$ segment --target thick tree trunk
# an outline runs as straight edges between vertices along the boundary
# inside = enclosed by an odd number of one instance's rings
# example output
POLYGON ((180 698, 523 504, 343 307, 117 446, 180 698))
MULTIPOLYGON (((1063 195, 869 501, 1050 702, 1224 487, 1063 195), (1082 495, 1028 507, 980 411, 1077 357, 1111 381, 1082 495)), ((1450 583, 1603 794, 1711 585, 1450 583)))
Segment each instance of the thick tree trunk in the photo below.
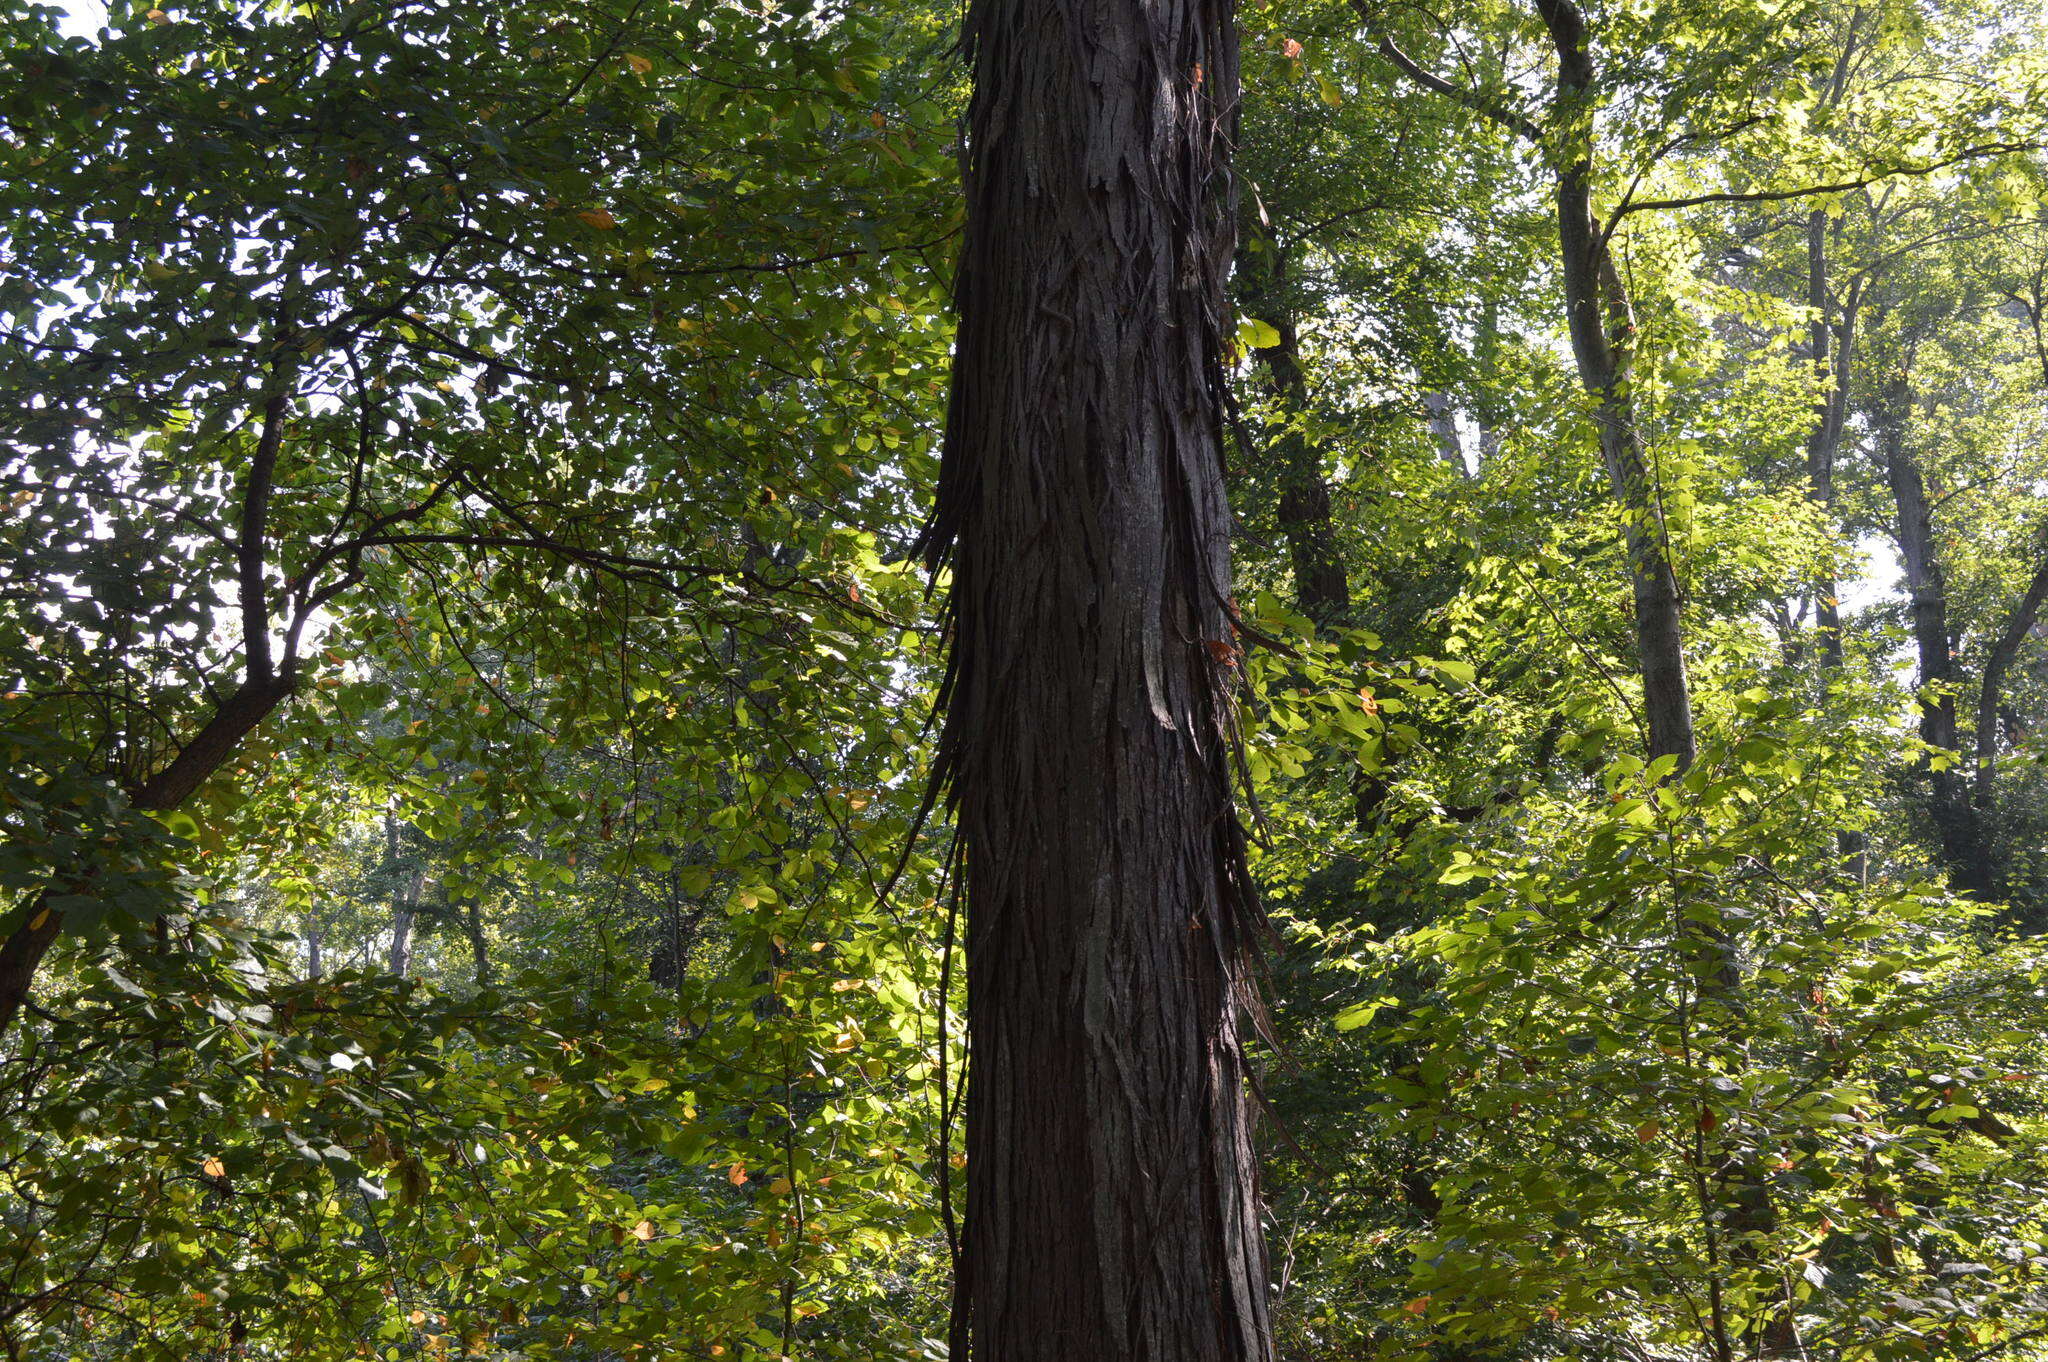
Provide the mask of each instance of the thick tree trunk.
POLYGON ((976 0, 967 23, 974 70, 955 376, 938 500, 925 548, 933 570, 951 564, 951 645, 941 763, 965 858, 970 1057, 967 1205, 952 1332, 955 1362, 1067 1362, 1079 1356, 1150 1362, 1268 1362, 1273 1352, 1240 1026, 1260 929, 1229 781, 1235 657, 1220 439, 1223 288, 1234 234, 1228 164, 1238 86, 1234 20, 1227 0, 976 0))

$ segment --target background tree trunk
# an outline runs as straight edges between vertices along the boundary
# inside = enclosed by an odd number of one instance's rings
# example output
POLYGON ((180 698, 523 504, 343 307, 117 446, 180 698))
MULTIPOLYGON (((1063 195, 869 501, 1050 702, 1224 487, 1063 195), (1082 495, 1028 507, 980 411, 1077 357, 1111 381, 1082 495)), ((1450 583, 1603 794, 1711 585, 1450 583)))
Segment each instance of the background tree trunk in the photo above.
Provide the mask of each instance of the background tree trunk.
POLYGON ((405 850, 401 843, 401 829, 396 818, 387 814, 384 820, 387 873, 392 876, 392 924, 387 966, 392 974, 403 977, 409 974, 412 960, 414 931, 420 895, 424 886, 424 867, 416 862, 407 866, 405 850))
POLYGON ((2005 679, 2020 649, 2037 624, 2044 601, 2048 601, 2048 555, 2044 555, 1986 660, 1981 681, 1975 734, 1976 756, 1973 800, 1981 816, 1988 813, 1994 804, 2000 706, 2005 679))
POLYGON ((951 1345, 958 1362, 1068 1362, 1079 1356, 1150 1362, 1267 1362, 1273 1353, 1240 1024, 1260 929, 1230 786, 1235 646, 1221 458, 1223 292, 1234 236, 1228 159, 1238 87, 1235 25, 1228 0, 977 0, 967 18, 975 81, 965 178, 969 213, 958 287, 959 337, 938 500, 923 548, 934 571, 950 563, 952 644, 940 760, 965 859, 970 1058, 967 1203, 951 1345))
MULTIPOLYGON (((1555 187, 1561 277, 1572 349, 1582 385, 1593 404, 1598 444, 1612 495, 1625 514, 1625 547, 1633 588, 1635 649, 1641 678, 1647 756, 1675 758, 1674 774, 1686 771, 1698 759, 1690 685, 1684 654, 1681 597, 1672 563, 1661 490, 1648 456, 1632 391, 1636 333, 1633 303, 1592 200, 1592 141, 1587 110, 1595 95, 1595 71, 1585 14, 1572 0, 1533 0, 1558 54, 1558 82, 1551 120, 1556 128, 1582 128, 1579 145, 1558 172, 1555 187)), ((1730 1260, 1754 1269, 1760 1243, 1776 1229, 1776 1211, 1756 1170, 1733 1162, 1710 1191, 1702 1181, 1701 1214, 1732 1233, 1730 1260)), ((1703 993, 1738 1017, 1744 1010, 1744 982, 1732 934, 1723 921, 1692 924, 1703 993)), ((1732 1362, 1738 1348, 1758 1358, 1783 1355, 1793 1341, 1791 1313, 1771 1308, 1754 1320, 1731 1322, 1724 1316, 1716 1294, 1709 1336, 1716 1362, 1732 1362)))
MULTIPOLYGON (((1599 448, 1613 495, 1626 514, 1626 547, 1633 589, 1635 642, 1642 687, 1648 755, 1675 755, 1680 771, 1692 765, 1696 751, 1681 623, 1681 600, 1669 553, 1661 500, 1650 469, 1630 389, 1635 331, 1632 305, 1591 202, 1592 173, 1589 149, 1557 172, 1556 198, 1561 274, 1573 352, 1582 385, 1593 401, 1599 448)), ((1592 97, 1594 78, 1584 16, 1569 0, 1534 0, 1559 56, 1556 123, 1567 127, 1592 97)))
MULTIPOLYGON (((1829 278, 1827 250, 1828 218, 1822 210, 1814 210, 1808 217, 1808 304, 1813 313, 1810 328, 1811 359, 1822 391, 1806 446, 1810 495, 1832 515, 1835 500, 1834 471, 1847 417, 1848 381, 1860 305, 1861 280, 1853 281, 1838 318, 1829 278)), ((1843 663, 1837 583, 1833 570, 1822 572, 1813 583, 1815 624, 1825 677, 1837 675, 1843 663)))
MULTIPOLYGON (((1955 755, 1959 742, 1955 678, 1944 569, 1937 546, 1924 477, 1906 442, 1913 398, 1906 379, 1902 375, 1889 381, 1880 399, 1876 425, 1880 455, 1896 508, 1895 532, 1911 601, 1911 622, 1918 664, 1920 738, 1929 745, 1955 755)), ((1932 810, 1945 864, 1958 887, 1981 898, 1990 892, 1976 810, 1970 803, 1960 772, 1951 769, 1931 772, 1932 810)))
POLYGON ((1310 416, 1309 390, 1301 361, 1298 326, 1287 300, 1287 265, 1278 242, 1266 237, 1263 251, 1240 254, 1240 268, 1246 311, 1275 330, 1276 342, 1253 351, 1266 369, 1284 419, 1291 423, 1282 428, 1270 451, 1277 456, 1280 487, 1277 521, 1288 548, 1299 603, 1304 614, 1323 626, 1339 621, 1349 613, 1351 602, 1347 575, 1336 541, 1329 488, 1323 472, 1321 450, 1295 423, 1310 416))
POLYGON ((463 917, 464 932, 471 951, 474 984, 478 989, 490 987, 495 980, 480 906, 473 897, 467 905, 463 917))
POLYGON ((1461 477, 1470 476, 1465 459, 1462 440, 1457 427, 1455 410, 1449 392, 1431 391, 1423 394, 1422 401, 1427 417, 1427 426, 1442 461, 1461 477))
MULTIPOLYGON (((1809 491, 1827 516, 1830 530, 1840 532, 1835 510, 1834 474, 1848 414, 1849 382, 1862 294, 1862 275, 1853 278, 1837 315, 1827 250, 1830 219, 1822 209, 1808 214, 1807 233, 1811 357, 1821 392, 1806 450, 1809 491)), ((1814 630, 1818 646, 1821 687, 1824 693, 1842 677, 1844 664, 1837 576, 1832 561, 1812 582, 1814 630)), ((1845 873, 1858 883, 1868 880, 1867 840, 1861 830, 1843 829, 1836 834, 1845 873)))

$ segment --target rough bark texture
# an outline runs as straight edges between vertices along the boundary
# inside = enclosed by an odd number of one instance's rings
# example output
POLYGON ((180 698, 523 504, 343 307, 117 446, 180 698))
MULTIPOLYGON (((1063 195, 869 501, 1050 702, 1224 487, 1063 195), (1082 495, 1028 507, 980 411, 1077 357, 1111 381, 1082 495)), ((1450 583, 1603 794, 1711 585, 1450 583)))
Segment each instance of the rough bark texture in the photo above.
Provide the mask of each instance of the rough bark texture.
POLYGON ((1240 1028, 1259 926, 1230 785, 1234 643, 1220 446, 1222 301, 1234 230, 1227 161, 1237 93, 1236 39, 1229 0, 976 0, 967 22, 976 88, 968 126, 968 225, 958 287, 960 329, 938 500, 924 550, 933 569, 950 564, 952 646, 940 764, 965 856, 970 1058, 967 1199, 950 1355, 975 1362, 1267 1362, 1273 1353, 1240 1028))

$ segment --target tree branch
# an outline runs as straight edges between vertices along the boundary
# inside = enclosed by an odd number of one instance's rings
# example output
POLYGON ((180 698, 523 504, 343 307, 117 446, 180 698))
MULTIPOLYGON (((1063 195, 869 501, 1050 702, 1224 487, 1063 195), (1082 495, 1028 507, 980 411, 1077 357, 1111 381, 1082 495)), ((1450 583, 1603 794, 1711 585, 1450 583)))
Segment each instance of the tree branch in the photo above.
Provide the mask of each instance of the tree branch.
POLYGON ((1777 202, 1860 189, 1902 176, 1924 176, 1961 163, 1993 156, 2038 150, 2042 144, 2033 142, 2001 142, 1968 148, 1935 162, 1923 165, 1903 165, 1884 168, 1853 180, 1774 191, 1721 191, 1669 199, 1647 200, 1625 205, 1615 211, 1614 220, 1634 213, 1686 208, 1713 203, 1750 203, 1777 202))
POLYGON ((1542 131, 1535 122, 1511 106, 1489 98, 1477 91, 1445 79, 1428 70, 1406 54, 1379 26, 1366 0, 1352 0, 1353 7, 1370 35, 1376 39, 1379 51, 1386 59, 1418 85, 1444 97, 1537 145, 1542 145, 1542 131))

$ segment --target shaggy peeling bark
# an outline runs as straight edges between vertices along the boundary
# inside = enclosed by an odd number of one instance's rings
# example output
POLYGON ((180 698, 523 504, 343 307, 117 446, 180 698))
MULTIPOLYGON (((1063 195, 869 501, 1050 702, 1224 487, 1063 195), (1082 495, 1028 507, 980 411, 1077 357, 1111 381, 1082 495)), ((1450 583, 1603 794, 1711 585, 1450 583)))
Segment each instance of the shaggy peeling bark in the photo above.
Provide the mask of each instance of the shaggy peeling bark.
POLYGON ((974 65, 955 375, 938 498, 923 550, 932 569, 951 566, 950 656, 940 768, 964 850, 969 999, 968 1192, 950 1354, 959 1362, 1067 1362, 1078 1356, 1153 1362, 1269 1362, 1273 1354, 1240 1021, 1248 1004, 1259 923, 1230 785, 1235 658, 1220 441, 1224 280, 1233 254, 1228 159, 1238 85, 1235 30, 1228 0, 976 0, 965 34, 974 65))

